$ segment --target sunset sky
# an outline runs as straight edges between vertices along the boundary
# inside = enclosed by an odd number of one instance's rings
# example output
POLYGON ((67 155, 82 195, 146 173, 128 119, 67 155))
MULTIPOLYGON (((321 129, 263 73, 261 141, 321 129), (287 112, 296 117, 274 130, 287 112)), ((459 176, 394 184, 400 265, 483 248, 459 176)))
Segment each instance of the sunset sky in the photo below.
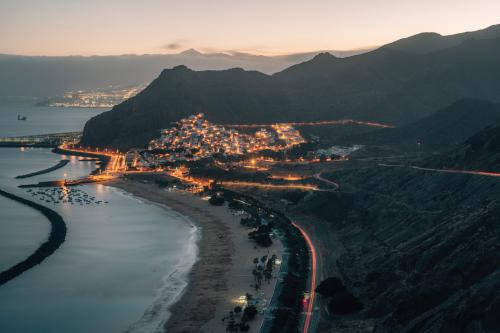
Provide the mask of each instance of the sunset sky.
POLYGON ((352 0, 347 1, 333 0, 184 0, 180 1, 156 0, 0 0, 0 53, 32 55, 104 55, 115 54, 176 53, 189 48, 194 48, 203 52, 222 51, 237 51, 268 55, 324 50, 344 50, 362 48, 379 45, 420 32, 427 31, 449 34, 480 29, 500 22, 500 0, 352 0))

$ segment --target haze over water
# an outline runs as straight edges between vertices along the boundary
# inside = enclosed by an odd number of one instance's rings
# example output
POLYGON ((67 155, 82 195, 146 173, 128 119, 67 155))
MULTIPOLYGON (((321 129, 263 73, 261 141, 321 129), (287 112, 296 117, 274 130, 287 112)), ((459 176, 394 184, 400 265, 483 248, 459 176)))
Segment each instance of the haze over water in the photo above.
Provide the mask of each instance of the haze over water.
MULTIPOLYGON (((197 236, 196 229, 183 217, 163 207, 143 202, 120 190, 98 184, 78 187, 82 191, 108 204, 48 203, 31 194, 25 189, 19 189, 17 185, 64 178, 77 178, 85 175, 95 168, 92 162, 80 162, 77 157, 62 156, 51 153, 49 149, 36 149, 0 148, 0 188, 45 205, 62 215, 67 224, 68 231, 65 243, 52 255, 39 265, 0 287, 0 332, 97 332, 121 332, 140 319, 146 310, 155 303, 166 305, 186 286, 185 277, 196 256, 195 240, 197 236), (62 158, 70 158, 71 162, 67 166, 47 174, 20 180, 13 178, 18 175, 46 168, 56 164, 62 158)), ((51 226, 45 217, 30 208, 1 197, 0 202, 0 270, 2 271, 25 258, 47 239, 51 226)), ((100 111, 92 110, 50 110, 43 108, 24 109, 37 132, 31 133, 25 129, 0 127, 0 136, 71 131, 81 129, 85 120, 100 111), (58 125, 45 127, 38 124, 29 116, 39 112, 49 118, 44 120, 58 125), (81 112, 90 113, 74 115, 81 112)), ((166 311, 159 311, 163 317, 153 317, 149 324, 158 325, 165 319, 166 311)))

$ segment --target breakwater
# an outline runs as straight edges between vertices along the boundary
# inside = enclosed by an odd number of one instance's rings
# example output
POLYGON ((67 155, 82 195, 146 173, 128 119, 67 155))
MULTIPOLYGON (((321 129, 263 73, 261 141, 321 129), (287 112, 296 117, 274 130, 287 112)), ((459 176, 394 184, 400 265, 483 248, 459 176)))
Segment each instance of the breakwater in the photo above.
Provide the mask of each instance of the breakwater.
POLYGON ((60 215, 54 211, 46 207, 26 199, 22 198, 11 193, 0 190, 0 195, 30 207, 40 212, 48 219, 51 224, 51 231, 47 240, 36 249, 32 254, 22 261, 2 272, 0 272, 0 286, 22 274, 40 263, 55 252, 65 241, 67 230, 66 223, 60 215))
POLYGON ((20 175, 15 178, 20 179, 27 178, 43 174, 48 173, 52 171, 56 170, 63 167, 69 163, 71 161, 69 160, 61 160, 55 165, 49 168, 44 169, 36 172, 30 173, 24 175, 20 175))

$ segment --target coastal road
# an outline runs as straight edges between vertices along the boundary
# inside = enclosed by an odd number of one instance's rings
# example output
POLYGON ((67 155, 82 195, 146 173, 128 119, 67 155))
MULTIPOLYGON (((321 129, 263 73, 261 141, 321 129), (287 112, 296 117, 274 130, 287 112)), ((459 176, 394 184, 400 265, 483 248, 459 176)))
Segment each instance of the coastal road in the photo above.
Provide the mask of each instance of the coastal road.
POLYGON ((378 164, 379 166, 386 167, 405 167, 417 170, 426 171, 438 172, 443 173, 467 174, 474 175, 483 176, 496 177, 500 177, 500 173, 491 172, 487 171, 471 170, 463 170, 445 169, 441 169, 429 168, 414 166, 395 165, 387 164, 378 164))
POLYGON ((310 288, 310 293, 308 301, 307 301, 304 325, 302 332, 305 333, 309 333, 311 326, 311 322, 314 315, 314 309, 316 298, 316 292, 315 292, 317 281, 317 271, 318 273, 317 264, 317 256, 315 248, 313 243, 311 239, 307 233, 304 229, 294 222, 292 222, 293 226, 297 228, 301 233, 304 238, 309 249, 311 260, 311 265, 310 288))

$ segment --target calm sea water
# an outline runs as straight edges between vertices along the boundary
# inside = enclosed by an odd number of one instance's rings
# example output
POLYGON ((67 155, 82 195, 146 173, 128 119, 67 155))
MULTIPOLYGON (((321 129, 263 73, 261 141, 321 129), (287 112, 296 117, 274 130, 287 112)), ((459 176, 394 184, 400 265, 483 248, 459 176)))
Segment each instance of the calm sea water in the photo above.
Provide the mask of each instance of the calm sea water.
MULTIPOLYGON (((120 190, 98 184, 77 187, 82 191, 108 204, 75 205, 40 202, 61 214, 67 223, 68 231, 66 242, 52 255, 39 265, 0 287, 0 332, 30 333, 35 332, 57 333, 68 332, 82 333, 119 332, 150 332, 163 323, 168 313, 167 308, 186 285, 186 277, 196 258, 196 240, 199 232, 186 218, 165 207, 142 201, 120 190)), ((74 178, 88 174, 94 167, 93 162, 79 162, 78 158, 53 154, 47 149, 34 149, 0 148, 0 188, 35 201, 27 189, 20 189, 17 185, 63 178, 74 178), (14 179, 18 175, 46 168, 57 163, 62 158, 72 160, 64 167, 47 174, 25 179, 14 179)), ((9 267, 30 254, 47 239, 50 228, 49 222, 39 213, 22 205, 0 197, 0 271, 9 267)), ((75 118, 72 113, 63 123, 68 123, 68 127, 52 125, 50 131, 57 132, 80 129, 85 118, 75 118)), ((22 135, 35 133, 11 129, 8 135, 22 135)), ((57 113, 57 119, 65 117, 65 112, 57 113)), ((41 133, 46 133, 44 129, 37 128, 41 133)), ((0 128, 0 137, 5 135, 0 128)), ((31 112, 42 112, 37 108, 31 112)))
POLYGON ((29 135, 53 133, 64 132, 78 131, 82 130, 86 121, 92 117, 108 109, 74 108, 50 107, 35 106, 31 103, 27 102, 0 102, 0 137, 29 135), (18 115, 27 117, 27 121, 21 121, 17 120, 18 115))

